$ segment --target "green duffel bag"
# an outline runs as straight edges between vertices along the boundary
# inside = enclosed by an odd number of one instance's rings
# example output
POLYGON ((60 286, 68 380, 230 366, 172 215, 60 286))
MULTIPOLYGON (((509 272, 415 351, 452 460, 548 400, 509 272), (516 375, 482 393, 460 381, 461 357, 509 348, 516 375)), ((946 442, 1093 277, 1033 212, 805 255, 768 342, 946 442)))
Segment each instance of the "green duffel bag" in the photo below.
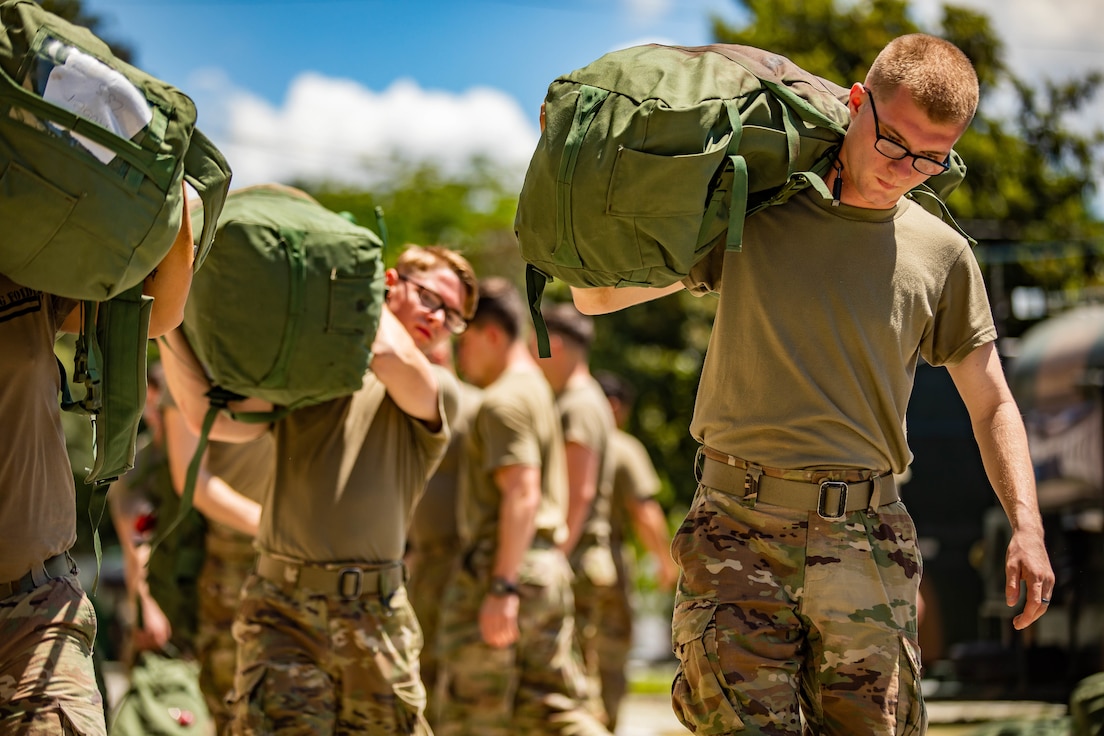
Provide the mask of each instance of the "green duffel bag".
POLYGON ((235 394, 267 400, 287 411, 357 391, 362 384, 383 305, 384 287, 383 242, 375 233, 326 208, 301 191, 280 185, 259 185, 230 193, 215 231, 215 245, 203 269, 195 274, 185 311, 183 331, 214 385, 235 394))
MULTIPOLYGON (((229 186, 230 170, 220 152, 196 127, 196 110, 192 100, 174 87, 116 58, 106 44, 86 29, 72 24, 27 0, 9 0, 0 4, 0 219, 5 225, 0 251, 0 272, 24 286, 80 300, 105 301, 141 283, 169 251, 182 221, 183 179, 199 193, 208 222, 215 222, 229 186)), ((213 238, 213 226, 199 233, 196 267, 201 265, 213 238)))
POLYGON ((151 556, 190 514, 196 479, 209 432, 218 414, 235 398, 254 397, 274 403, 275 411, 234 415, 242 421, 271 422, 292 410, 352 393, 361 388, 372 357, 371 350, 384 302, 383 240, 373 232, 322 206, 303 191, 276 184, 265 184, 230 192, 216 229, 215 244, 204 268, 195 275, 185 310, 183 332, 213 385, 197 448, 188 469, 176 518, 152 542, 151 556))
POLYGON ((191 734, 198 736, 212 733, 213 723, 199 684, 199 666, 197 662, 150 651, 139 653, 129 675, 129 686, 110 716, 109 736, 187 736, 191 734))
MULTIPOLYGON (((542 356, 548 352, 539 303, 548 279, 559 278, 573 286, 667 286, 686 276, 693 265, 723 238, 730 250, 740 249, 744 218, 809 186, 830 197, 822 178, 831 165, 850 120, 845 89, 803 70, 782 56, 750 47, 720 44, 698 47, 677 47, 652 44, 615 51, 551 83, 543 107, 545 125, 529 166, 519 198, 515 224, 521 256, 527 263, 527 293, 542 356)), ((931 180, 917 201, 931 211, 947 215, 937 195, 944 197, 964 178, 965 168, 955 153, 951 171, 931 180)))

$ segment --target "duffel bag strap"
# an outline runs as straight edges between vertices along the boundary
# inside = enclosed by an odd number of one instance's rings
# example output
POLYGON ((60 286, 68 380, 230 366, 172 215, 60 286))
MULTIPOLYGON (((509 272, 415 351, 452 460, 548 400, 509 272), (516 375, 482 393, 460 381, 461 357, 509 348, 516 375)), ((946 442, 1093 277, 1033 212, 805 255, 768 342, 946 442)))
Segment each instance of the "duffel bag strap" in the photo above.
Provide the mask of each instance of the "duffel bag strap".
POLYGON ((231 170, 223 155, 197 127, 193 131, 184 159, 184 178, 200 196, 202 203, 204 216, 202 230, 196 242, 197 248, 194 264, 194 269, 198 270, 204 261, 213 243, 219 217, 222 211, 229 188, 231 177, 231 170))

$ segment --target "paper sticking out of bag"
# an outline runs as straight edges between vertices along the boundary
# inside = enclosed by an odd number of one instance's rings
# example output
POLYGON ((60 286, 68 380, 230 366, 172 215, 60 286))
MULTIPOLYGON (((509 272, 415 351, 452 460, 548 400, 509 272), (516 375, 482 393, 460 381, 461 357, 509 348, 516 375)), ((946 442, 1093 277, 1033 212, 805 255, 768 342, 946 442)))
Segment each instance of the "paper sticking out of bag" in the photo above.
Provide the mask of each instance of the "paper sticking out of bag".
MULTIPOLYGON (((119 72, 80 50, 52 38, 42 50, 54 60, 55 65, 50 72, 42 95, 45 100, 91 121, 124 139, 131 139, 152 121, 152 111, 144 95, 119 72)), ((74 138, 105 164, 113 160, 116 153, 78 133, 70 131, 74 138)))

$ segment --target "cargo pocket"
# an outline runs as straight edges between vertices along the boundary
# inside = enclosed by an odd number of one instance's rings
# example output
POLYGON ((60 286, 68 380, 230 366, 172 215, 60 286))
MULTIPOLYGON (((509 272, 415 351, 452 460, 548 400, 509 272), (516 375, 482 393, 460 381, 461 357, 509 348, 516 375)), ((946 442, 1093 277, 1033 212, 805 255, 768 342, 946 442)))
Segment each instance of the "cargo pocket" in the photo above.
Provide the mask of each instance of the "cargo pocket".
POLYGON ((329 282, 329 301, 326 328, 326 332, 330 334, 363 335, 369 338, 368 345, 375 334, 379 319, 383 297, 384 282, 382 278, 350 276, 333 274, 329 282))
POLYGON ((235 733, 244 726, 246 732, 268 733, 272 730, 265 714, 264 701, 264 682, 267 672, 266 667, 255 667, 234 677, 234 690, 227 695, 226 702, 235 724, 235 733))
POLYGON ((896 733, 902 736, 909 736, 913 734, 924 734, 927 730, 927 715, 921 692, 921 664, 919 644, 907 635, 900 635, 900 646, 897 703, 897 726, 896 733))
POLYGON ((719 671, 715 622, 716 604, 699 601, 679 602, 674 611, 672 625, 673 650, 679 661, 672 688, 672 705, 676 716, 687 729, 697 734, 727 734, 744 727, 743 723, 729 699, 730 688, 725 682, 723 673, 719 671))
POLYGON ((41 284, 23 283, 21 271, 32 263, 43 251, 65 224, 78 200, 17 163, 11 162, 0 177, 0 220, 5 223, 5 246, 0 251, 0 271, 19 283, 35 288, 42 288, 41 284))
POLYGON ((624 260, 617 268, 643 268, 674 264, 691 263, 701 225, 709 199, 710 184, 726 157, 726 138, 716 145, 714 150, 696 154, 666 156, 622 147, 618 149, 607 197, 607 215, 631 219, 636 233, 637 248, 634 252, 608 253, 605 258, 617 257, 624 260))

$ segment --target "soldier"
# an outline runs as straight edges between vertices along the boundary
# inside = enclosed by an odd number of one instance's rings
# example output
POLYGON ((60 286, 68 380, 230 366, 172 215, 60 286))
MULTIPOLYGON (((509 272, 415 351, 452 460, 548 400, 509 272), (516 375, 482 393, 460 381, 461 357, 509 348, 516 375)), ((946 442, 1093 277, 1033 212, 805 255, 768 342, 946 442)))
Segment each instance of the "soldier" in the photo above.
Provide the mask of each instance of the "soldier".
POLYGON ((612 481, 611 506, 611 547, 618 578, 611 601, 606 605, 597 626, 595 647, 600 665, 601 691, 604 707, 610 718, 610 728, 615 730, 620 704, 627 690, 626 665, 633 641, 633 609, 632 600, 633 568, 626 556, 626 532, 630 526, 654 562, 656 583, 661 591, 669 593, 676 582, 678 571, 670 553, 670 534, 665 513, 655 497, 661 489, 660 479, 646 449, 639 439, 624 430, 630 414, 634 396, 631 388, 625 380, 611 373, 601 372, 595 376, 609 402, 617 427, 610 439, 609 459, 612 481))
MULTIPOLYGON (((551 348, 551 356, 537 361, 554 392, 564 437, 569 493, 567 522, 568 537, 561 547, 568 556, 574 575, 575 624, 585 669, 590 680, 591 708, 607 723, 612 723, 612 714, 607 713, 602 692, 601 661, 597 648, 599 627, 617 598, 618 578, 611 543, 611 520, 612 466, 609 460, 610 438, 615 429, 613 415, 601 387, 590 373, 589 351, 594 338, 593 319, 582 314, 570 303, 551 304, 543 311, 551 348)), ((536 358, 538 354, 536 340, 530 337, 530 352, 536 358)))
MULTIPOLYGON (((207 520, 203 540, 203 561, 196 578, 196 628, 193 649, 200 666, 200 687, 218 733, 225 733, 232 716, 227 700, 232 690, 236 658, 236 646, 231 631, 243 587, 253 568, 255 555, 253 543, 258 530, 262 504, 273 488, 275 477, 275 440, 270 432, 251 441, 243 443, 210 442, 200 466, 193 498, 195 508, 207 520)), ((188 464, 192 459, 198 440, 177 408, 168 405, 165 410, 166 437, 173 489, 178 494, 182 493, 188 464)))
POLYGON ((717 315, 700 382, 691 432, 701 444, 699 491, 672 547, 682 571, 673 620, 674 648, 681 662, 672 688, 675 712, 688 729, 713 733, 796 734, 806 732, 834 734, 923 732, 927 721, 920 690, 916 605, 922 566, 914 526, 892 480, 910 461, 904 418, 918 360, 947 367, 970 416, 987 474, 1013 528, 1005 564, 1007 604, 1015 606, 1024 583, 1027 605, 1012 621, 1022 630, 1043 615, 1054 588, 1022 419, 1005 381, 995 346, 996 332, 979 267, 965 238, 904 196, 911 188, 948 169, 952 148, 969 125, 978 101, 978 79, 967 57, 951 44, 922 33, 896 38, 877 56, 865 80, 848 90, 851 120, 829 176, 835 197, 825 200, 811 188, 746 220, 742 252, 726 252, 723 242, 694 266, 686 279, 664 288, 574 289, 574 300, 583 312, 600 313, 686 288, 719 294, 717 315))
POLYGON ((491 736, 514 734, 609 734, 585 706, 587 684, 575 651, 570 567, 560 547, 566 540, 567 479, 560 425, 552 392, 529 353, 521 333, 524 311, 518 291, 502 278, 482 281, 480 302, 470 328, 460 339, 458 359, 462 376, 484 390, 483 399, 469 434, 466 478, 463 486, 460 523, 465 542, 462 563, 444 596, 440 625, 441 709, 439 734, 491 736))
POLYGON ((170 550, 160 549, 158 554, 174 556, 172 563, 149 565, 148 543, 174 519, 162 508, 165 496, 182 492, 185 472, 198 442, 167 395, 162 401, 160 364, 151 365, 145 420, 151 439, 136 458, 135 468, 117 483, 109 497, 124 556, 127 588, 139 611, 130 634, 135 649, 161 651, 171 642, 174 654, 196 659, 199 667, 199 686, 218 734, 230 724, 226 699, 232 688, 236 646, 230 631, 245 578, 252 571, 254 555, 252 544, 260 514, 260 505, 274 481, 274 440, 269 432, 247 443, 211 442, 201 463, 194 494, 195 509, 206 520, 196 531, 180 527, 172 533, 182 537, 170 550), (175 602, 167 616, 162 604, 175 602), (156 592, 171 598, 157 600, 156 592))
MULTIPOLYGON (((424 642, 420 657, 421 677, 427 689, 426 715, 430 726, 435 728, 438 722, 439 700, 435 692, 438 679, 437 644, 442 592, 446 589, 460 557, 461 544, 457 522, 457 508, 465 444, 469 426, 479 406, 481 390, 461 380, 459 404, 448 449, 430 480, 415 510, 409 533, 406 560, 410 575, 407 585, 410 600, 422 629, 424 642)), ((451 342, 446 342, 429 357, 431 361, 454 372, 451 342)))
MULTIPOLYGON (((0 734, 55 733, 103 734, 106 729, 102 698, 96 684, 91 654, 96 632, 95 613, 77 578, 77 568, 68 552, 76 537, 75 485, 62 429, 58 399, 61 384, 53 345, 59 331, 78 332, 82 319, 77 302, 20 286, 0 274, 0 365, 6 378, 0 388, 0 419, 5 427, 5 448, 0 458, 0 602, 0 734)), ((154 297, 149 336, 157 336, 180 323, 191 280, 193 253, 191 222, 185 201, 181 227, 166 257, 144 283, 144 292, 154 297)))
MULTIPOLYGON (((371 367, 357 393, 293 411, 274 425, 277 447, 276 484, 260 515, 256 572, 247 580, 233 631, 238 646, 233 732, 250 734, 362 732, 381 734, 429 733, 423 714, 426 696, 417 665, 422 633, 407 597, 402 559, 412 508, 447 446, 459 390, 451 373, 430 363, 425 355, 452 334, 463 332, 477 300, 477 285, 468 262, 445 248, 410 246, 386 274, 387 297, 373 345, 371 367)), ((170 390, 194 431, 207 409, 208 382, 183 337, 175 332, 164 354, 170 390)), ((211 435, 230 440, 255 437, 259 428, 221 416, 211 435)), ((268 403, 249 398, 233 406, 245 410, 270 410, 268 403)))

